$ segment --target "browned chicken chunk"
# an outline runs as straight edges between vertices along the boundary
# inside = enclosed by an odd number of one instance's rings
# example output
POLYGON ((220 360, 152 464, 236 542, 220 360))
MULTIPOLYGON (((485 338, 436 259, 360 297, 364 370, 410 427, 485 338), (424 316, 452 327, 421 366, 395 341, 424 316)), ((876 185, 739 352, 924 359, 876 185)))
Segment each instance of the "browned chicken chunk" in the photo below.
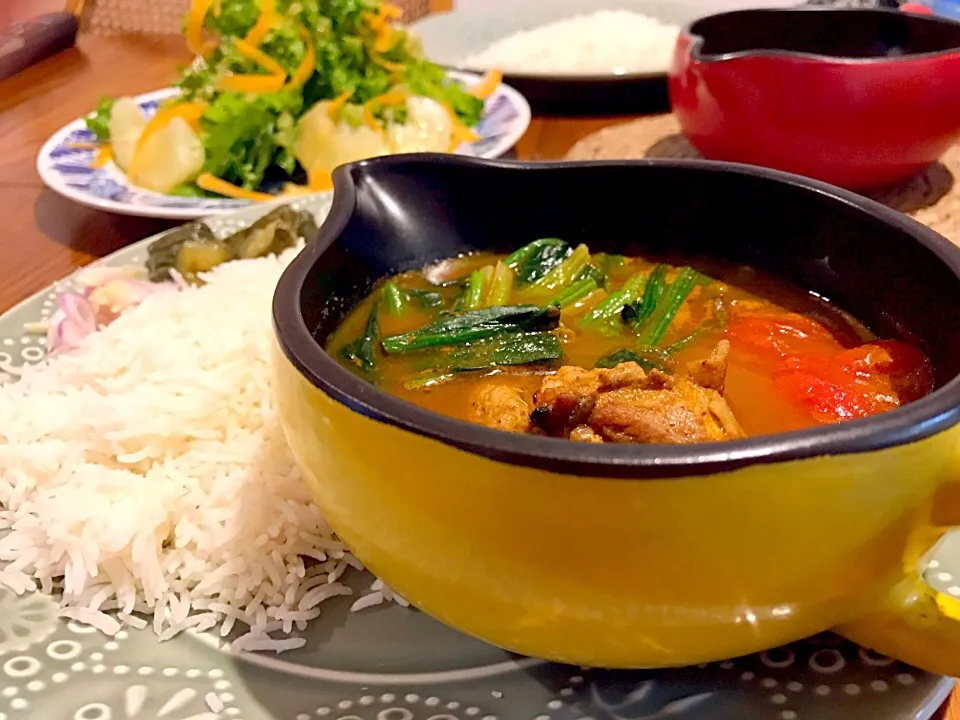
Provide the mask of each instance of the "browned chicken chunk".
POLYGON ((587 425, 582 425, 573 429, 569 435, 569 439, 576 442, 599 443, 603 443, 604 442, 603 438, 587 425))
POLYGON ((719 341, 709 357, 702 361, 689 363, 687 369, 691 380, 702 387, 715 390, 722 395, 725 389, 725 380, 727 372, 727 364, 730 347, 730 342, 726 339, 719 341))
POLYGON ((530 416, 531 406, 525 398, 521 389, 507 385, 492 383, 483 385, 474 390, 470 398, 470 419, 474 422, 489 427, 506 431, 524 433, 531 429, 530 416))
MULTIPOLYGON (((637 363, 623 363, 612 369, 587 370, 575 367, 562 367, 555 375, 545 378, 534 398, 535 408, 530 418, 534 425, 550 435, 591 442, 602 441, 624 443, 662 443, 675 444, 717 441, 744 437, 743 432, 722 396, 716 389, 702 386, 687 378, 669 375, 656 370, 646 373, 637 363)), ((710 379, 715 380, 716 371, 710 371, 710 379)), ((725 365, 725 356, 717 362, 725 365)))

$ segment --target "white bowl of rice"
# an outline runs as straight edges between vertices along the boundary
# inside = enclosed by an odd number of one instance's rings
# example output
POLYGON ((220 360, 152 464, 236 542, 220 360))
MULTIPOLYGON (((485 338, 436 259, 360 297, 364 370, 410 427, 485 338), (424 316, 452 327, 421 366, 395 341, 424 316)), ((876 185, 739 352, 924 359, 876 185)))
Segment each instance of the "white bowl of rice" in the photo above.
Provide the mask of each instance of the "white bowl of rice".
POLYGON ((613 77, 662 75, 668 72, 678 33, 682 26, 700 17, 724 10, 755 5, 793 5, 795 0, 684 0, 680 1, 632 0, 526 0, 519 2, 504 0, 468 0, 458 3, 455 12, 432 16, 413 25, 413 29, 423 42, 425 53, 435 61, 447 66, 479 71, 497 68, 509 77, 578 78, 609 79, 613 77))

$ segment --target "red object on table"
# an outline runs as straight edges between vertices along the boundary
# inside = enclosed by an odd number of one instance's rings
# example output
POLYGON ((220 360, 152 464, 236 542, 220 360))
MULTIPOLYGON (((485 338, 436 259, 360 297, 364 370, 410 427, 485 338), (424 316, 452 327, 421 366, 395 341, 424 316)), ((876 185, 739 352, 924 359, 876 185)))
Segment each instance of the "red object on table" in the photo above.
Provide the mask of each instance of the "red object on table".
POLYGON ((26 21, 16 22, 6 27, 0 27, 0 80, 9 77, 63 50, 74 47, 79 27, 77 18, 70 12, 58 12, 39 16, 26 21))
POLYGON ((933 12, 930 8, 920 4, 912 3, 905 3, 899 7, 900 10, 906 12, 912 12, 922 14, 932 15, 933 12))
POLYGON ((716 15, 695 22, 680 34, 669 79, 672 108, 686 137, 707 158, 761 165, 797 173, 854 189, 878 187, 901 181, 930 165, 960 137, 960 24, 948 20, 892 10, 804 10, 744 10, 716 15))

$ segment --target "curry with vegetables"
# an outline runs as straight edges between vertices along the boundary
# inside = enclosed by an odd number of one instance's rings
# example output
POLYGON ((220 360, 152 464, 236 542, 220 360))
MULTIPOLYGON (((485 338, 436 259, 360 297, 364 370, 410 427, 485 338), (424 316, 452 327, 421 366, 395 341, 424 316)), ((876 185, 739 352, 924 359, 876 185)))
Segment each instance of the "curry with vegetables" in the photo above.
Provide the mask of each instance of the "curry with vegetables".
POLYGON ((329 340, 328 350, 346 366, 391 393, 439 413, 506 431, 554 436, 582 442, 687 443, 715 441, 794 430, 870 416, 922 397, 933 389, 932 367, 922 351, 901 341, 878 339, 862 324, 826 300, 754 269, 711 261, 681 265, 646 258, 594 253, 584 244, 574 247, 560 239, 538 239, 506 256, 472 254, 392 277, 381 285, 350 314, 329 340))

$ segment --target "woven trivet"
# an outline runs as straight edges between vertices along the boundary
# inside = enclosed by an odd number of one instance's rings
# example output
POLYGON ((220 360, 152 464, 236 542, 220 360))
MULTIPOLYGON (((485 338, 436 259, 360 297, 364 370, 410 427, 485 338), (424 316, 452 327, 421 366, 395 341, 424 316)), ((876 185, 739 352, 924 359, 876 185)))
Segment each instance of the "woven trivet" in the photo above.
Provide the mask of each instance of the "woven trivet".
MULTIPOLYGON (((864 194, 897 210, 909 214, 960 246, 960 186, 955 185, 954 177, 960 177, 960 145, 954 145, 938 162, 916 177, 897 186, 864 194)), ((658 115, 606 128, 582 139, 568 153, 566 158, 571 160, 659 158, 687 159, 701 157, 680 132, 677 122, 672 115, 658 115)))

